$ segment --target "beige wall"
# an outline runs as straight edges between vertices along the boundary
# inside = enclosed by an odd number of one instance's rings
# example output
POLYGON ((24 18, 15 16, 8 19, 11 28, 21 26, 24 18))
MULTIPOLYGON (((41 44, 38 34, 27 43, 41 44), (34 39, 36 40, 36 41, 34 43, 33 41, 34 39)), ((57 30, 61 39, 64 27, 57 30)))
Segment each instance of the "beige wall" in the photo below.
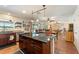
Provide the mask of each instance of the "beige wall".
POLYGON ((74 24, 74 43, 79 53, 79 7, 78 5, 77 9, 72 17, 74 24))

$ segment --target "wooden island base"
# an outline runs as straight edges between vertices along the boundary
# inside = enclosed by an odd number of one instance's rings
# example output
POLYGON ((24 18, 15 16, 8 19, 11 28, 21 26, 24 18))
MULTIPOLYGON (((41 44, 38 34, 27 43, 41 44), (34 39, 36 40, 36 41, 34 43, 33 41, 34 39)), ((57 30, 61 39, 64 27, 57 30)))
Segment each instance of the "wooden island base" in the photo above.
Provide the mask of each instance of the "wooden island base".
POLYGON ((20 35, 19 38, 20 36, 19 41, 19 48, 26 54, 51 54, 53 49, 52 48, 53 44, 52 46, 53 41, 52 43, 53 40, 47 41, 48 42, 44 42, 37 40, 34 39, 30 37, 25 36, 27 37, 20 35))

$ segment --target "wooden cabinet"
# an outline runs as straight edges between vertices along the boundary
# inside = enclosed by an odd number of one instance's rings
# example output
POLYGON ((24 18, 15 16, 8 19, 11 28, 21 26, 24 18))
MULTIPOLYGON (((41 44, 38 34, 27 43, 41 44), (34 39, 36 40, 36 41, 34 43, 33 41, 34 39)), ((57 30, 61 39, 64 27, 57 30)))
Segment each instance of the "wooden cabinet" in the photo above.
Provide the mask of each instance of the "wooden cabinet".
POLYGON ((7 44, 8 40, 4 38, 5 39, 0 39, 0 46, 5 45, 7 44))
POLYGON ((74 32, 73 28, 74 28, 73 24, 69 24, 69 28, 67 32, 66 33, 66 41, 73 42, 74 42, 74 32))
POLYGON ((16 43, 16 33, 10 33, 8 34, 0 34, 0 46, 6 45, 12 43, 16 43), (10 36, 12 36, 12 40, 11 37, 10 36))
POLYGON ((38 54, 42 53, 42 45, 43 43, 36 40, 32 40, 31 46, 32 48, 32 53, 38 54))
POLYGON ((66 41, 73 42, 74 42, 74 33, 72 32, 67 32, 66 35, 66 41))
POLYGON ((46 42, 39 41, 31 38, 25 37, 20 36, 19 43, 19 47, 24 53, 35 54, 47 54, 51 53, 50 44, 52 46, 50 43, 50 41, 46 42))

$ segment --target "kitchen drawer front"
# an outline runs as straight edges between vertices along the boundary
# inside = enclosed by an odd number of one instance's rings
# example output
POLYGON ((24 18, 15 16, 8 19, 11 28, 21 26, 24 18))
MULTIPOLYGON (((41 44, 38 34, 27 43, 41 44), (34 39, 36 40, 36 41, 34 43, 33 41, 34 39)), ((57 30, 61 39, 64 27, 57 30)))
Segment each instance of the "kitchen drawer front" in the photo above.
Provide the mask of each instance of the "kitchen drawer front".
POLYGON ((40 47, 33 45, 32 48, 32 53, 37 54, 42 54, 42 47, 40 47))
POLYGON ((35 45, 39 47, 42 47, 42 42, 35 40, 33 40, 31 41, 33 45, 35 45))

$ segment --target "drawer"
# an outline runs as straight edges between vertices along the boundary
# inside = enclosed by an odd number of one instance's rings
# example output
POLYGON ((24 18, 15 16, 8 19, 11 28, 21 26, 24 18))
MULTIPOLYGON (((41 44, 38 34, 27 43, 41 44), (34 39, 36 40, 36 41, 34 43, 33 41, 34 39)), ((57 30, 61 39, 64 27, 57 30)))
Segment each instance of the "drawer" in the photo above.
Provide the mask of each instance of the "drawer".
POLYGON ((31 44, 32 48, 36 49, 40 49, 41 51, 42 47, 42 46, 37 45, 33 44, 32 45, 31 44))
POLYGON ((37 46, 42 47, 42 42, 35 40, 30 41, 32 42, 32 44, 37 46))
POLYGON ((42 54, 42 50, 36 50, 35 49, 34 54, 42 54))
POLYGON ((33 46, 32 48, 32 52, 36 54, 38 54, 42 53, 42 48, 36 47, 38 46, 33 46))

